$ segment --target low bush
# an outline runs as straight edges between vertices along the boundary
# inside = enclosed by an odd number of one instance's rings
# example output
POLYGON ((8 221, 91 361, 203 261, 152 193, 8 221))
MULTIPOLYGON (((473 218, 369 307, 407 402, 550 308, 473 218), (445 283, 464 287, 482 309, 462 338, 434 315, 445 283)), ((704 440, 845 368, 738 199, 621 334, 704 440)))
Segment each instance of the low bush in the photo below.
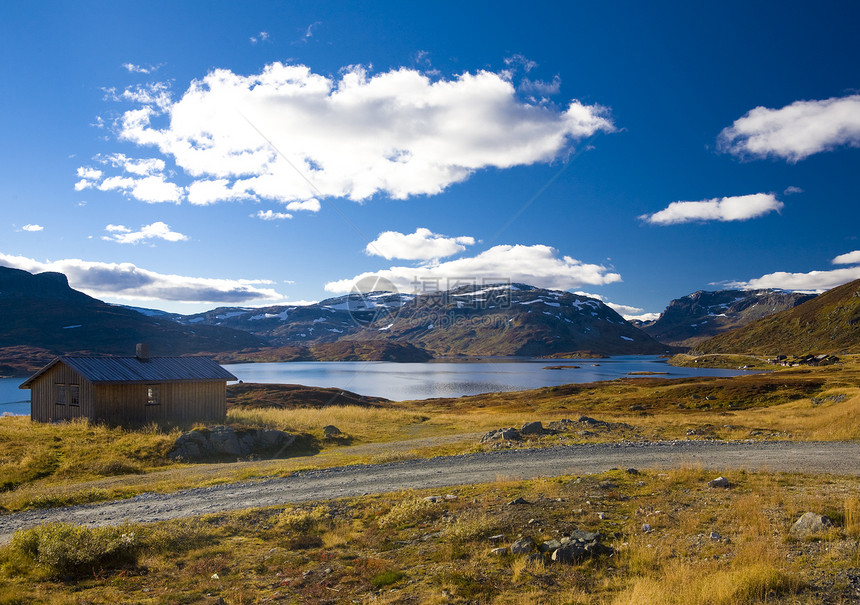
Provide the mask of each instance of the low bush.
POLYGON ((11 548, 32 561, 53 575, 78 575, 108 566, 115 567, 136 562, 139 546, 137 534, 130 526, 89 528, 67 523, 51 523, 31 529, 16 532, 11 541, 11 548))

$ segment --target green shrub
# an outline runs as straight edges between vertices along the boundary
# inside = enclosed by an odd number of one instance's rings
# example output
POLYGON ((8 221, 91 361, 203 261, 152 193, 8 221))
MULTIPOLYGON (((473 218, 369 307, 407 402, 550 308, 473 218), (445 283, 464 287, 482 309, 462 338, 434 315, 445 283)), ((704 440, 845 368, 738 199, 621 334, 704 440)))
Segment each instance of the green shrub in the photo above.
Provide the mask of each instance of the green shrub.
POLYGON ((139 545, 137 535, 132 526, 89 528, 68 523, 51 523, 31 529, 15 532, 11 542, 11 548, 34 561, 38 565, 55 575, 77 574, 108 566, 115 566, 135 562, 139 545))
POLYGON ((402 579, 405 575, 402 571, 396 570, 388 570, 375 575, 370 581, 374 587, 379 588, 393 584, 402 579))
POLYGON ((289 509, 279 514, 276 518, 276 525, 281 528, 293 531, 308 531, 318 526, 323 522, 330 518, 330 510, 324 506, 318 506, 310 510, 294 509, 289 509))

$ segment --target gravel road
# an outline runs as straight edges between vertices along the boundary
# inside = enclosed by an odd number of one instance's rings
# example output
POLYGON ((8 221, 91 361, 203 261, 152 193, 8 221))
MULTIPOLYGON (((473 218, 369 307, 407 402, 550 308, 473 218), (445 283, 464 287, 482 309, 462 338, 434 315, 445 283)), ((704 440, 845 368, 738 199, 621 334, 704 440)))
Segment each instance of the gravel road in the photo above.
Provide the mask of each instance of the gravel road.
POLYGON ((0 544, 8 542, 15 530, 53 521, 63 521, 92 526, 119 524, 126 521, 148 522, 242 509, 389 492, 411 488, 437 488, 505 479, 521 479, 602 472, 612 468, 666 469, 691 464, 714 470, 740 469, 847 475, 860 475, 860 442, 745 442, 673 441, 665 442, 579 445, 527 450, 511 450, 412 460, 373 465, 359 465, 296 473, 290 476, 228 484, 164 494, 148 493, 129 499, 89 505, 21 512, 0 516, 0 544))

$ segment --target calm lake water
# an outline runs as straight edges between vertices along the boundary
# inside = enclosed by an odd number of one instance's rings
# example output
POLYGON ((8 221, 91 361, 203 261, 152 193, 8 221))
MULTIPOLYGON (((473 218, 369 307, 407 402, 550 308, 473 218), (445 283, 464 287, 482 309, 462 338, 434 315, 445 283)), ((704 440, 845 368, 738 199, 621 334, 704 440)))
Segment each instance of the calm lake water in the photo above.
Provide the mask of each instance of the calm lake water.
MULTIPOLYGON (((738 370, 672 367, 664 359, 646 356, 625 356, 594 360, 496 359, 485 361, 438 361, 426 363, 360 362, 304 362, 233 364, 223 366, 244 382, 299 384, 310 386, 339 388, 365 395, 382 397, 393 400, 422 399, 437 397, 452 397, 490 392, 500 392, 576 383, 609 380, 625 376, 632 372, 661 372, 663 377, 712 376, 732 376, 746 373, 738 370), (579 366, 575 368, 548 370, 546 366, 579 366)), ((23 378, 0 378, 0 413, 29 414, 29 391, 17 389, 23 378)))

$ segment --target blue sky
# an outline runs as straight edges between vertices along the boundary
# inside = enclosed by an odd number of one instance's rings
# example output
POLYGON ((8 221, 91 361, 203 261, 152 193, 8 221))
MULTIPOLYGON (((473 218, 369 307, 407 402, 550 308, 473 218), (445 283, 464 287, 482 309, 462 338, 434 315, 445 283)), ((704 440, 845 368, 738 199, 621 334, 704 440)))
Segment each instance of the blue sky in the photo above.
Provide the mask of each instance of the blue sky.
POLYGON ((253 306, 318 300, 346 292, 365 274, 387 277, 402 290, 506 279, 600 296, 628 317, 661 311, 671 299, 702 289, 770 287, 819 291, 860 277, 860 253, 857 167, 860 163, 859 3, 853 2, 596 3, 214 2, 91 3, 7 2, 0 4, 1 99, 0 266, 66 272, 73 286, 108 301, 189 313, 224 305, 253 306))

